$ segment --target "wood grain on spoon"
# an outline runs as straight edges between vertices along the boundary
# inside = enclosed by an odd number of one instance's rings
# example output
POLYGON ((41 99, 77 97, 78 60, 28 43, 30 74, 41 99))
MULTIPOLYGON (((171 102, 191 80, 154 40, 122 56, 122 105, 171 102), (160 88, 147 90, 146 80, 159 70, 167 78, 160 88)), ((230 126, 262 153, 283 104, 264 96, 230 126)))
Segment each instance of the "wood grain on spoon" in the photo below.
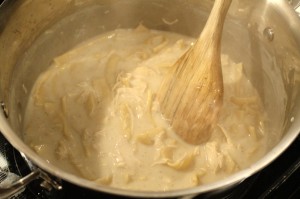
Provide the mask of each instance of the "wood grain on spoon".
POLYGON ((171 71, 165 78, 158 93, 158 97, 163 115, 169 120, 174 130, 182 139, 191 144, 199 144, 205 142, 210 138, 212 128, 217 119, 219 111, 222 105, 223 97, 223 82, 221 64, 221 42, 223 26, 227 12, 230 6, 232 0, 215 0, 214 6, 202 32, 195 44, 176 62, 171 71))

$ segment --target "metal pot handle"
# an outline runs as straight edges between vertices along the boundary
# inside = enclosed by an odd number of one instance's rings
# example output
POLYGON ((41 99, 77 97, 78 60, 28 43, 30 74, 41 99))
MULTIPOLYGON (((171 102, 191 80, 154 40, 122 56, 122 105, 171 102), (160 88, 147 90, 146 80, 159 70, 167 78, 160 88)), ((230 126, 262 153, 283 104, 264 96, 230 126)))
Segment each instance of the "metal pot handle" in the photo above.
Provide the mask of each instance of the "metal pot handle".
POLYGON ((53 188, 60 190, 62 189, 62 186, 56 181, 51 178, 48 174, 41 170, 37 168, 37 169, 33 171, 26 176, 18 180, 11 184, 2 186, 0 184, 0 198, 9 198, 25 190, 25 187, 31 182, 38 179, 42 179, 43 181, 40 185, 49 191, 53 188))
POLYGON ((26 176, 20 179, 13 183, 8 185, 0 186, 0 198, 9 198, 24 190, 26 186, 27 185, 34 180, 38 179, 40 175, 40 171, 39 170, 35 170, 26 176))
MULTIPOLYGON (((41 187, 42 187, 49 191, 53 188, 57 190, 61 190, 62 188, 61 184, 60 179, 54 179, 48 174, 34 165, 27 157, 24 153, 20 152, 20 154, 26 163, 29 168, 31 172, 25 176, 11 183, 10 182, 3 184, 0 183, 0 198, 11 198, 11 197, 20 193, 25 190, 26 186, 30 183, 35 180, 42 179, 41 187)), ((0 108, 2 108, 5 117, 8 118, 8 111, 6 107, 4 102, 0 101, 0 108)))

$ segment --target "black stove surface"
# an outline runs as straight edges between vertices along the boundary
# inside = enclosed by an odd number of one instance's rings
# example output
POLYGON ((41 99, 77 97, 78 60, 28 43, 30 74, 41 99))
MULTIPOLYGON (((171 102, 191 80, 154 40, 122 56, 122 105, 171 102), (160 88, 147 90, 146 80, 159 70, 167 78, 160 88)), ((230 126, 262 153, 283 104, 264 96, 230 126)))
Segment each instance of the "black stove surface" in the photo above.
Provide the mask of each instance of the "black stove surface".
MULTIPOLYGON (((255 199, 257 198, 262 199, 266 198, 277 199, 299 199, 300 197, 300 136, 299 136, 285 152, 266 168, 232 188, 222 192, 213 192, 196 196, 197 199, 255 199)), ((23 192, 12 198, 17 199, 53 199, 82 198, 87 198, 91 199, 98 198, 125 198, 118 196, 100 193, 88 190, 63 181, 62 183, 63 189, 59 191, 56 190, 48 191, 40 186, 41 181, 37 180, 29 185, 23 192)), ((23 176, 30 173, 26 163, 18 151, 11 146, 1 134, 0 136, 0 156, 6 158, 9 171, 14 173, 19 176, 23 176)), ((1 184, 1 171, 0 169, 0 186, 1 184)))

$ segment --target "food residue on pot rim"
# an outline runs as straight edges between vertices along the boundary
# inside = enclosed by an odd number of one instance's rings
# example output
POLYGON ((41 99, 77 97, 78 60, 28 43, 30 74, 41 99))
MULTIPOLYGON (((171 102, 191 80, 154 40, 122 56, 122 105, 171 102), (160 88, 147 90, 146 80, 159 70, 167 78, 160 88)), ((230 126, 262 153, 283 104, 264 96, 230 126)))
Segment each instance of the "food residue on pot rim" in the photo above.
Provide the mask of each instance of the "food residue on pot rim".
POLYGON ((163 77, 172 67, 175 61, 192 45, 195 39, 173 33, 147 29, 143 25, 134 29, 119 29, 98 36, 83 43, 66 53, 54 59, 52 66, 39 77, 32 90, 26 111, 24 124, 25 142, 41 156, 52 164, 66 171, 100 184, 124 189, 137 190, 162 191, 187 188, 219 180, 251 165, 266 153, 268 134, 265 126, 266 114, 263 109, 259 95, 250 82, 243 73, 243 63, 235 63, 226 55, 222 55, 222 64, 224 83, 224 101, 218 122, 209 141, 197 146, 187 144, 177 137, 161 114, 158 101, 155 96, 163 77))

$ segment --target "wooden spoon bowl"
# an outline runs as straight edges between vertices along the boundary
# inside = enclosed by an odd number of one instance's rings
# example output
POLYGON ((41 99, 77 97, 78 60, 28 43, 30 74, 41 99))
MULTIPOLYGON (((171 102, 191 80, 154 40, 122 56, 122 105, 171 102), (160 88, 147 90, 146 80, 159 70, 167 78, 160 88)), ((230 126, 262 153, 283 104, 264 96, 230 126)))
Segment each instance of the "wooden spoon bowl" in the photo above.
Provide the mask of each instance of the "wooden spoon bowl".
POLYGON ((201 34, 195 44, 176 62, 171 71, 165 78, 158 93, 158 97, 163 115, 169 120, 174 130, 182 139, 191 144, 199 144, 205 142, 210 138, 212 129, 217 120, 219 111, 222 107, 223 95, 223 81, 221 65, 221 42, 223 26, 227 12, 230 6, 232 0, 215 0, 213 8, 206 24, 201 34))

